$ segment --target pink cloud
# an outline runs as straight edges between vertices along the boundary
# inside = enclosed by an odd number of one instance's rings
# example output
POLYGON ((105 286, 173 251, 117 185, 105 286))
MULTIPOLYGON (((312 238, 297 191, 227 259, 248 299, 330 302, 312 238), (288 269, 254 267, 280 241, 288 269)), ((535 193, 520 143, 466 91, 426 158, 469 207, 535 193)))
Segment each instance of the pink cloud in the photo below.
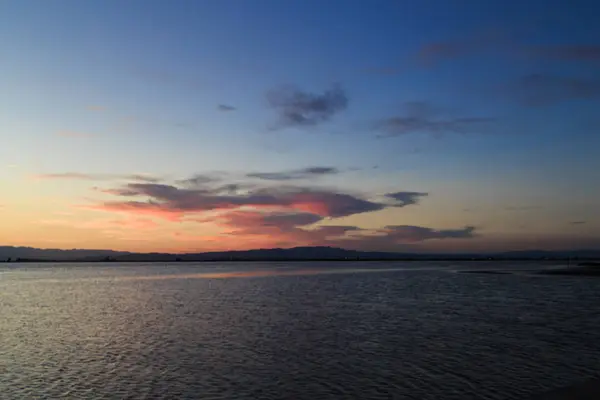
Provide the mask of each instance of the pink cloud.
POLYGON ((164 208, 157 204, 138 202, 104 202, 106 203, 91 205, 82 205, 81 208, 98 211, 119 212, 117 213, 144 215, 150 217, 158 218, 173 222, 180 222, 186 214, 180 211, 175 211, 164 208))
POLYGON ((413 245, 427 241, 453 239, 469 239, 476 236, 475 227, 466 227, 455 229, 438 229, 416 226, 389 226, 373 230, 365 230, 355 226, 333 225, 316 225, 323 219, 316 214, 257 211, 242 211, 236 210, 225 212, 212 218, 200 222, 212 222, 223 230, 221 234, 210 236, 198 236, 183 234, 177 234, 177 240, 192 242, 209 243, 210 249, 246 249, 272 247, 317 246, 336 246, 364 250, 391 250, 406 249, 413 245))
MULTIPOLYGON (((427 193, 410 191, 392 192, 379 197, 381 201, 372 201, 358 194, 352 194, 329 188, 306 187, 289 185, 229 184, 219 181, 203 179, 192 185, 177 181, 178 185, 149 182, 132 182, 121 186, 97 189, 96 192, 115 197, 108 201, 94 201, 90 204, 79 206, 85 209, 120 214, 120 218, 90 222, 83 225, 93 229, 99 229, 119 236, 136 237, 123 232, 137 232, 158 228, 154 218, 174 223, 197 222, 201 233, 201 223, 209 223, 221 230, 216 236, 182 232, 172 235, 177 242, 202 243, 213 249, 246 249, 260 247, 283 247, 325 245, 362 249, 396 248, 425 241, 449 239, 467 239, 475 236, 475 227, 442 230, 416 226, 386 226, 379 229, 365 230, 359 227, 332 223, 336 219, 363 213, 375 212, 387 208, 415 207, 427 193), (326 220, 329 225, 321 225, 326 220)), ((86 175, 69 174, 68 177, 85 179, 86 175)))
POLYGON ((373 202, 348 194, 322 189, 318 190, 296 187, 268 188, 261 188, 244 193, 223 194, 214 189, 193 189, 181 188, 171 185, 151 183, 131 183, 123 187, 103 190, 104 193, 122 197, 145 197, 150 199, 146 201, 131 200, 127 201, 111 201, 91 206, 95 209, 108 211, 144 213, 159 216, 170 220, 179 219, 184 215, 209 211, 237 209, 244 207, 262 208, 272 210, 302 211, 319 215, 323 217, 339 217, 380 210, 390 206, 398 206, 398 204, 389 204, 373 202))
POLYGON ((131 230, 151 230, 157 228, 158 224, 154 221, 149 219, 143 218, 128 218, 124 219, 120 219, 100 220, 92 222, 84 223, 84 226, 90 228, 107 229, 112 228, 114 229, 119 228, 131 230))

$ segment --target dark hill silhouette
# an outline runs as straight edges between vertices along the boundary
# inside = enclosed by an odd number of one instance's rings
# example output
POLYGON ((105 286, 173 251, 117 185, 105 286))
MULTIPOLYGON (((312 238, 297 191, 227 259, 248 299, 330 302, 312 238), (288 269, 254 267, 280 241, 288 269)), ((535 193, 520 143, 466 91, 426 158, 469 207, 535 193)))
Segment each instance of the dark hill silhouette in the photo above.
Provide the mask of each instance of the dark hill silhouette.
POLYGON ((127 254, 133 254, 128 252, 122 252, 109 250, 81 249, 44 249, 29 247, 0 246, 0 259, 5 261, 9 258, 16 260, 17 258, 26 259, 40 259, 45 260, 49 259, 64 260, 78 260, 88 258, 95 258, 100 259, 108 257, 116 257, 127 254))
POLYGON ((412 255, 396 253, 376 252, 364 252, 331 247, 296 247, 285 249, 280 248, 270 249, 258 249, 242 251, 209 252, 201 253, 177 254, 160 254, 156 253, 146 254, 131 254, 122 256, 117 259, 124 261, 143 258, 149 260, 153 258, 161 258, 167 260, 179 258, 182 261, 232 260, 310 260, 321 259, 325 260, 330 259, 354 259, 358 258, 365 259, 395 259, 399 257, 411 257, 412 255))
POLYGON ((119 261, 123 262, 144 261, 148 262, 159 261, 244 261, 277 260, 285 261, 296 260, 300 261, 305 260, 469 260, 473 259, 482 260, 494 259, 498 260, 559 259, 578 259, 585 260, 600 259, 600 250, 546 251, 523 251, 488 254, 429 254, 357 251, 339 248, 322 246, 266 249, 178 254, 162 253, 140 253, 122 252, 107 250, 94 250, 78 249, 68 250, 5 246, 0 248, 0 260, 6 261, 10 258, 15 261, 69 261, 94 262, 119 261))

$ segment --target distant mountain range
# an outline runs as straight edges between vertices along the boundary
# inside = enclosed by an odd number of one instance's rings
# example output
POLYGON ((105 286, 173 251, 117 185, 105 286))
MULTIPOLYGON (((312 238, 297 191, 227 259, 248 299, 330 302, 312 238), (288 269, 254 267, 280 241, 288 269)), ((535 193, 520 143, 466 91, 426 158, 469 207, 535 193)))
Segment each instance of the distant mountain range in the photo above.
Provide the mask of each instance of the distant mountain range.
POLYGON ((376 252, 357 251, 331 247, 299 247, 284 249, 261 249, 242 251, 209 252, 180 254, 158 253, 142 253, 122 252, 107 250, 97 250, 75 249, 70 250, 52 249, 44 249, 24 247, 0 246, 0 261, 11 259, 11 261, 73 261, 89 262, 100 261, 115 261, 126 262, 143 261, 147 262, 164 261, 258 261, 279 260, 284 261, 301 260, 449 260, 472 259, 564 259, 568 258, 589 259, 600 259, 600 250, 545 251, 539 250, 481 254, 433 254, 411 253, 376 252))

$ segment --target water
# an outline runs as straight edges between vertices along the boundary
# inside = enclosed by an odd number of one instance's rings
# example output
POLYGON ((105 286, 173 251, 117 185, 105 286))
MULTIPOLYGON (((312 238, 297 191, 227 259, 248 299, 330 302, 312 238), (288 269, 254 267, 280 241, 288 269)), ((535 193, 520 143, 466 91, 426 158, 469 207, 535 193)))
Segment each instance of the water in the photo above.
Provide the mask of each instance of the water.
MULTIPOLYGON (((336 263, 127 264, 110 264, 21 266, 15 269, 0 268, 0 399, 47 399, 70 398, 109 399, 432 399, 522 399, 542 391, 597 376, 600 368, 600 280, 591 278, 456 273, 456 269, 473 268, 466 264, 336 263)), ((533 265, 506 265, 501 268, 528 269, 533 265)))

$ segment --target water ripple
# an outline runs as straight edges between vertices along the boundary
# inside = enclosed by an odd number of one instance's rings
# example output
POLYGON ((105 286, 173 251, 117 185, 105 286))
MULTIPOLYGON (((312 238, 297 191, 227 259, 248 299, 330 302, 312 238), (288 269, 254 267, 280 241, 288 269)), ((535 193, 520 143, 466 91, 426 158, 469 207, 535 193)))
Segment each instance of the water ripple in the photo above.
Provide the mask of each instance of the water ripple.
POLYGON ((390 399, 457 400, 482 399, 497 400, 520 399, 534 393, 597 375, 600 346, 596 333, 600 328, 599 280, 565 277, 550 279, 519 275, 452 274, 445 268, 384 265, 382 271, 373 271, 368 263, 351 269, 320 264, 307 266, 257 264, 229 266, 119 266, 36 268, 3 273, 0 283, 1 334, 0 339, 0 397, 8 399, 259 399, 390 399))

